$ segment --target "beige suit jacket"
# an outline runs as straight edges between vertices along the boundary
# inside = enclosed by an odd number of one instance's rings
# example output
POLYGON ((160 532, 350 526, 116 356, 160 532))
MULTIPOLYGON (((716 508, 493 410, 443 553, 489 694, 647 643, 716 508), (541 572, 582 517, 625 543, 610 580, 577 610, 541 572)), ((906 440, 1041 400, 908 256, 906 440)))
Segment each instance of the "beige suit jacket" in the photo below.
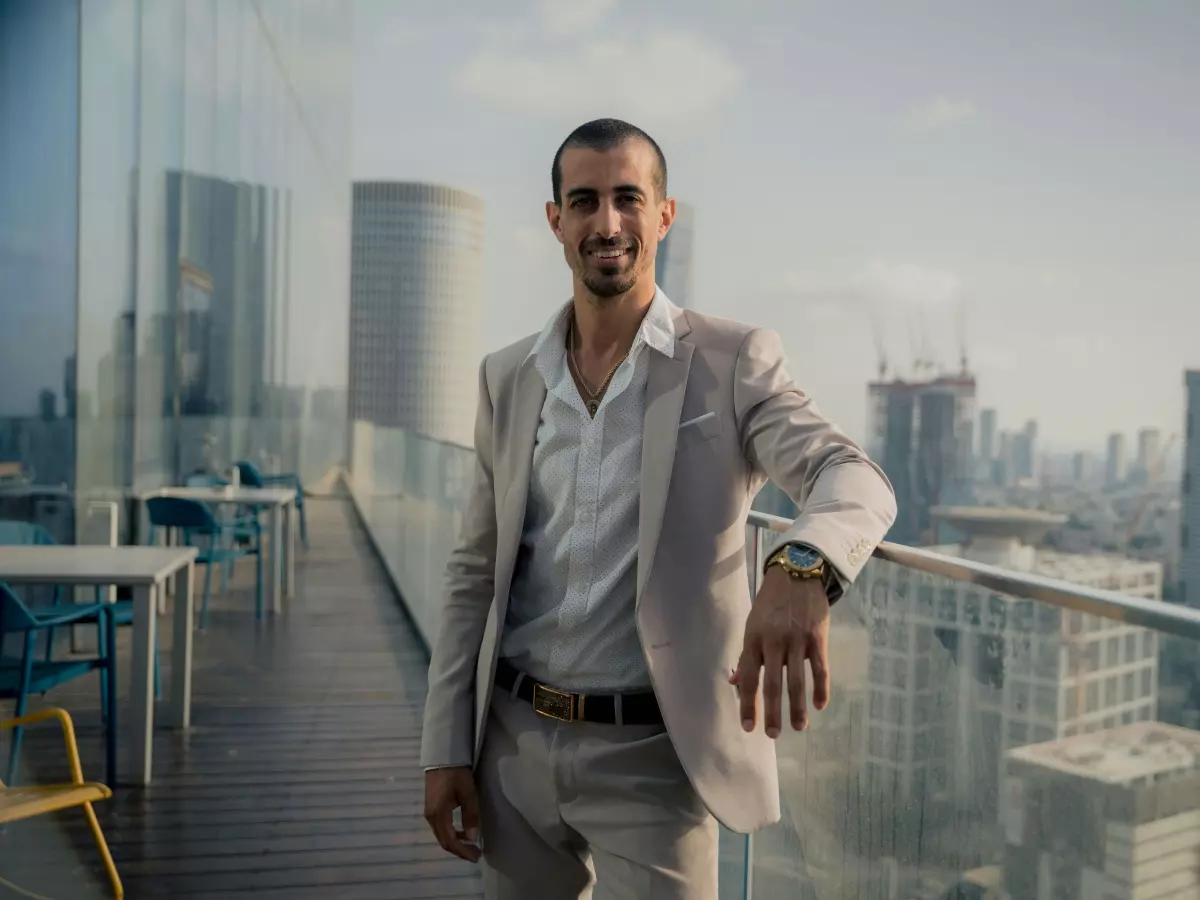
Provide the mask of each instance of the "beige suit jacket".
MULTIPOLYGON (((779 338, 771 331, 672 307, 676 338, 674 358, 650 353, 641 469, 636 607, 638 631, 665 724, 682 763, 700 797, 719 821, 734 831, 750 832, 778 820, 780 813, 774 744, 760 728, 752 735, 742 731, 737 694, 727 680, 740 655, 749 605, 745 522, 752 499, 769 476, 797 502, 801 513, 786 538, 818 548, 847 583, 852 581, 895 519, 895 499, 885 475, 791 382, 779 338), (716 414, 681 429, 680 425, 711 412, 716 414)), ((423 766, 472 765, 478 761, 517 553, 523 529, 535 437, 547 388, 529 356, 535 336, 488 356, 482 363, 475 435, 477 471, 459 542, 450 559, 440 625, 432 653, 421 760, 423 766)))

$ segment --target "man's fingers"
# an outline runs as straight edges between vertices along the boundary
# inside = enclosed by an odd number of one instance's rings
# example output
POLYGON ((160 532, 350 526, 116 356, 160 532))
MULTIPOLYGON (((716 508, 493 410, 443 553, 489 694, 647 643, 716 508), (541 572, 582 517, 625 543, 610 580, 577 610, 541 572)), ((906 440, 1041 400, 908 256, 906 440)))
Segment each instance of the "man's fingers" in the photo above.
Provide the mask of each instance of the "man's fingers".
POLYGON ((831 681, 828 660, 827 644, 825 638, 821 637, 811 641, 809 648, 809 662, 812 673, 813 685, 813 704, 816 710, 822 710, 829 704, 831 685, 831 681))
POLYGON ((759 682, 759 673, 762 663, 761 653, 755 648, 746 647, 741 654, 734 679, 740 696, 740 710, 744 730, 750 732, 754 730, 756 723, 756 705, 759 682))
POLYGON ((763 662, 763 690, 764 710, 763 714, 766 734, 772 738, 777 738, 781 730, 781 710, 783 679, 783 671, 786 657, 784 644, 778 638, 767 638, 763 662))
POLYGON ((787 681, 790 717, 791 724, 794 730, 803 730, 807 725, 807 707, 804 665, 805 659, 802 646, 795 646, 790 649, 787 661, 787 681))
POLYGON ((448 805, 443 807, 432 810, 426 812, 426 819, 439 845, 448 852, 455 853, 453 847, 457 840, 454 835, 452 810, 448 805))
POLYGON ((473 844, 465 841, 463 834, 454 829, 452 814, 447 814, 443 820, 439 820, 435 833, 442 848, 456 856, 470 862, 477 862, 481 855, 480 849, 473 844))
POLYGON ((479 815, 477 794, 472 780, 461 788, 459 800, 462 813, 463 832, 467 841, 474 843, 479 840, 479 815))
POLYGON ((467 841, 475 840, 467 836, 469 829, 478 834, 478 810, 473 780, 463 780, 455 774, 440 770, 427 774, 425 817, 439 845, 446 851, 467 861, 476 862, 482 857, 480 849, 467 841), (464 832, 457 831, 454 826, 454 810, 461 806, 463 810, 464 832))

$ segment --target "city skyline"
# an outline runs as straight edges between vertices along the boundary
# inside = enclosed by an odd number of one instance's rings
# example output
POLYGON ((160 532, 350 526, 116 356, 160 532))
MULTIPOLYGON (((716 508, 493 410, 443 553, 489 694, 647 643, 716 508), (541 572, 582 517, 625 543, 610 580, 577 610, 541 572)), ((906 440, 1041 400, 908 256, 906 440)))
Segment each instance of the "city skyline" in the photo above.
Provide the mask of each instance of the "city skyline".
POLYGON ((1200 33, 1200 9, 1162 3, 1152 17, 1116 4, 1091 5, 1087 21, 1030 4, 936 13, 873 4, 872 29, 863 32, 853 11, 762 2, 742 14, 713 3, 663 4, 631 20, 616 0, 595 0, 570 6, 528 2, 497 19, 478 9, 415 9, 368 2, 356 4, 356 101, 361 109, 395 109, 394 85, 420 80, 424 90, 401 101, 402 116, 356 117, 354 177, 430 180, 474 191, 494 210, 484 240, 489 346, 531 333, 569 290, 568 274, 543 218, 550 156, 570 127, 597 115, 624 116, 656 135, 671 164, 671 193, 691 201, 704 221, 696 236, 696 306, 712 313, 750 319, 781 331, 797 382, 856 436, 866 429, 865 386, 878 369, 877 331, 894 366, 928 354, 956 372, 962 333, 982 406, 998 408, 1004 421, 1038 420, 1047 448, 1102 447, 1108 432, 1180 431, 1184 405, 1181 372, 1200 363, 1185 336, 1200 327, 1200 266, 1194 262, 1195 151, 1200 125, 1184 101, 1200 82, 1200 64, 1184 51, 1200 33))

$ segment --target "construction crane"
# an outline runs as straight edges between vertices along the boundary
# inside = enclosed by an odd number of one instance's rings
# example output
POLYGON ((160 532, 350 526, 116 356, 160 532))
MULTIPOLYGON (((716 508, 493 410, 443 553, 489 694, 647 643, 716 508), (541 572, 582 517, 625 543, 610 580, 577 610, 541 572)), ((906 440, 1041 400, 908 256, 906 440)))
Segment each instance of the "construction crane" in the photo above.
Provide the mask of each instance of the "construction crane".
POLYGON ((871 325, 877 354, 877 365, 878 379, 881 383, 886 379, 888 366, 883 328, 881 326, 879 311, 877 307, 871 307, 870 312, 871 325))
POLYGON ((957 303, 956 314, 956 326, 960 355, 960 374, 965 377, 969 374, 969 363, 967 347, 966 324, 966 303, 960 298, 957 303))

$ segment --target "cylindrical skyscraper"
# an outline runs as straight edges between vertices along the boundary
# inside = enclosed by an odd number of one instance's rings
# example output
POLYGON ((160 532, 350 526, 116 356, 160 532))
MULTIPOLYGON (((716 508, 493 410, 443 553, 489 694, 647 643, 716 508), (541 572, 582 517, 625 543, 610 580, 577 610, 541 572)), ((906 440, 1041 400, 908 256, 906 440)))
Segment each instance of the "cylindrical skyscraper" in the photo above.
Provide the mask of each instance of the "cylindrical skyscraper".
POLYGON ((471 445, 476 400, 479 348, 483 311, 483 201, 456 188, 409 182, 369 181, 354 183, 351 295, 350 416, 386 427, 401 427, 444 440, 471 445))
POLYGON ((693 255, 695 220, 695 209, 683 201, 677 201, 676 218, 666 237, 659 243, 656 259, 656 281, 670 300, 680 307, 691 308, 693 303, 693 255))

